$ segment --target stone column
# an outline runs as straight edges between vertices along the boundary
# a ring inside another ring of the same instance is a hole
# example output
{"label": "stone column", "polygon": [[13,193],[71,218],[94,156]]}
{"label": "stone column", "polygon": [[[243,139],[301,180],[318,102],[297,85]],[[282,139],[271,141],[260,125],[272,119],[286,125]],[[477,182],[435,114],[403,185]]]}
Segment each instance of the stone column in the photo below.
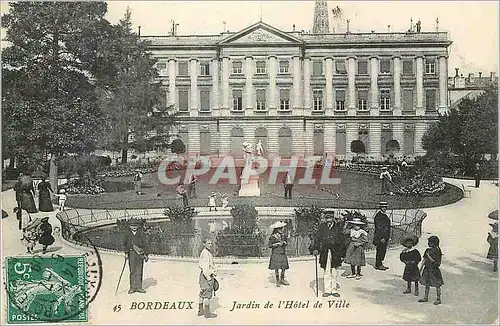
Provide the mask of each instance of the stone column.
{"label": "stone column", "polygon": [[326,111],[333,110],[334,106],[333,105],[333,58],[329,57],[328,56],[325,60],[325,68],[326,90],[326,102],[325,109]]}
{"label": "stone column", "polygon": [[327,153],[328,157],[331,158],[334,156],[336,149],[336,129],[337,127],[335,123],[334,123],[329,122],[324,124],[324,152]]}
{"label": "stone column", "polygon": [[369,147],[368,152],[370,156],[379,157],[381,156],[381,124],[377,122],[373,122],[369,124]]}
{"label": "stone column", "polygon": [[268,108],[274,112],[276,110],[277,106],[276,99],[277,101],[277,87],[276,83],[277,71],[277,60],[276,56],[270,56],[269,59],[269,97],[268,95],[269,100],[269,104]]}
{"label": "stone column", "polygon": [[168,63],[168,67],[169,87],[169,94],[168,105],[171,106],[176,104],[176,60],[174,59],[169,59]]}
{"label": "stone column", "polygon": [[301,95],[300,88],[300,83],[301,79],[300,72],[301,71],[300,66],[300,57],[298,56],[294,56],[292,60],[293,62],[293,104],[292,109],[296,110],[303,107],[302,103],[300,101],[300,93]]}
{"label": "stone column", "polygon": [[311,107],[311,91],[310,87],[311,73],[310,68],[311,62],[310,58],[304,58],[304,95],[303,93],[304,99],[304,114],[306,115],[310,115]]}
{"label": "stone column", "polygon": [[356,114],[356,89],[355,85],[356,65],[356,61],[355,57],[349,57],[347,60],[348,83],[348,108],[347,106],[349,116],[355,116]]}
{"label": "stone column", "polygon": [[229,95],[230,97],[229,90],[229,58],[227,57],[223,57],[222,62],[222,74],[221,78],[222,86],[222,99],[221,114],[222,116],[227,115],[229,115]]}
{"label": "stone column", "polygon": [[447,58],[446,56],[442,56],[440,57],[439,58],[439,111],[440,113],[444,113],[446,111],[447,107]]}
{"label": "stone column", "polygon": [[253,58],[249,56],[245,58],[245,75],[246,79],[245,88],[245,109],[252,109],[254,108],[253,97],[253,86],[252,82],[253,78]]}
{"label": "stone column", "polygon": [[190,115],[193,116],[198,116],[198,84],[197,86],[198,67],[197,63],[198,63],[197,59],[191,59],[190,62],[190,77],[191,81],[190,98]]}
{"label": "stone column", "polygon": [[220,112],[219,111],[219,64],[218,59],[213,59],[212,62],[211,66],[212,72],[212,94],[211,98],[212,104],[211,102],[212,112],[213,116],[219,116]]}
{"label": "stone column", "polygon": [[188,131],[189,135],[188,142],[189,153],[195,153],[195,154],[200,152],[200,131],[199,124],[195,123],[197,124],[189,124],[188,127]]}
{"label": "stone column", "polygon": [[423,58],[424,57],[420,56],[416,58],[416,98],[417,96],[416,103],[416,115],[419,116],[423,116],[425,113],[423,102],[424,97],[423,90]]}
{"label": "stone column", "polygon": [[402,114],[401,111],[401,58],[399,57],[394,57],[393,60],[394,67],[393,71],[394,89],[394,112],[393,112],[395,116],[399,116]]}
{"label": "stone column", "polygon": [[371,99],[370,104],[372,112],[373,112],[372,115],[379,115],[379,101],[378,78],[378,58],[376,57],[371,57],[370,60],[370,66],[371,88]]}

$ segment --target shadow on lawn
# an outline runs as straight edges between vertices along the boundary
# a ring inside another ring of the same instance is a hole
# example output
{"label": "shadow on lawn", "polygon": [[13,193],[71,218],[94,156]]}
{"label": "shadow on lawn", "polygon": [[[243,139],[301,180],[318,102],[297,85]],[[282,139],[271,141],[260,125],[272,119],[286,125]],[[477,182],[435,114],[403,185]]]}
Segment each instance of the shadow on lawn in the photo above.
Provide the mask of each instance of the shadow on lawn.
{"label": "shadow on lawn", "polygon": [[[444,281],[442,299],[442,304],[438,306],[433,305],[436,295],[436,288],[431,288],[428,303],[419,303],[418,298],[411,294],[406,295],[402,294],[406,286],[401,277],[388,279],[380,282],[381,286],[375,290],[371,290],[361,287],[352,288],[361,298],[369,300],[373,303],[389,307],[405,316],[415,316],[413,320],[407,320],[406,323],[437,323],[441,324],[454,323],[460,324],[465,323],[492,324],[498,317],[498,281],[497,274],[492,271],[492,265],[479,255],[471,255],[471,257],[462,257],[452,261],[446,261],[445,255],[441,267]],[[421,284],[419,298],[423,298],[424,288]],[[424,319],[417,317],[424,315]]]}

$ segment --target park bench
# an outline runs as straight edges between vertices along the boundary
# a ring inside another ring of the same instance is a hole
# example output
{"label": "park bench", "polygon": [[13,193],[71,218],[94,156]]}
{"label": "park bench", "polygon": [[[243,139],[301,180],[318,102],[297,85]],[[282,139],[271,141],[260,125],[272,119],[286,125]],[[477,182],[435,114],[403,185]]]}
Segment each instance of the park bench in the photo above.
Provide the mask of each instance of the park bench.
{"label": "park bench", "polygon": [[463,192],[464,192],[464,198],[471,198],[471,190],[469,189],[465,189],[467,188],[463,185],[465,184],[461,184]]}

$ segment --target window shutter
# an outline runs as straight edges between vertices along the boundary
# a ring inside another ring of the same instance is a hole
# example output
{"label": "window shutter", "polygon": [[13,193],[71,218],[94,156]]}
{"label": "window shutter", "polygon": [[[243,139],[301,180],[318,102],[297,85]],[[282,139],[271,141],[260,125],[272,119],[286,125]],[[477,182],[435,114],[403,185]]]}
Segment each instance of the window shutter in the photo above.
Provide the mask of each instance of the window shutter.
{"label": "window shutter", "polygon": [[367,74],[368,72],[368,68],[367,70],[368,64],[369,63],[365,60],[362,60],[358,61],[358,74]]}
{"label": "window shutter", "polygon": [[358,99],[367,100],[368,98],[368,91],[366,90],[359,90],[358,93]]}
{"label": "window shutter", "polygon": [[265,90],[257,90],[257,101],[260,102],[265,102],[266,100],[266,94]]}
{"label": "window shutter", "polygon": [[403,109],[407,111],[412,111],[413,109],[413,90],[404,90],[403,93]]}
{"label": "window shutter", "polygon": [[336,101],[345,101],[345,91],[343,90],[337,90],[336,93]]}
{"label": "window shutter", "polygon": [[182,110],[187,110],[188,108],[188,91],[186,90],[180,90],[179,93],[179,109]]}
{"label": "window shutter", "polygon": [[289,99],[289,90],[287,89],[281,89],[280,92],[280,99]]}
{"label": "window shutter", "polygon": [[200,92],[201,102],[201,109],[204,110],[209,111],[210,109],[210,91],[206,90],[204,90]]}

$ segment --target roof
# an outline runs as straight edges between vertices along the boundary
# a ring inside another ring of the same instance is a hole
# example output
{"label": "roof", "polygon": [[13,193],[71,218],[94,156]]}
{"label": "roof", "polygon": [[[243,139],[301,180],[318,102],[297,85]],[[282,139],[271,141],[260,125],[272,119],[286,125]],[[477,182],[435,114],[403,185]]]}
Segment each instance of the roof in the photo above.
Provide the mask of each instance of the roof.
{"label": "roof", "polygon": [[348,45],[352,44],[359,45],[364,44],[368,46],[370,45],[377,44],[386,46],[390,44],[398,43],[403,44],[429,44],[448,47],[452,43],[448,38],[448,32],[421,32],[417,33],[413,32],[387,33],[341,33],[315,34],[300,32],[285,32],[263,22],[258,22],[237,32],[225,32],[218,35],[175,35],[143,36],[142,38],[150,41],[152,47],[187,46],[195,46],[208,47],[240,45],[247,45],[263,43],[268,44],[312,45],[337,45],[341,44]]}

